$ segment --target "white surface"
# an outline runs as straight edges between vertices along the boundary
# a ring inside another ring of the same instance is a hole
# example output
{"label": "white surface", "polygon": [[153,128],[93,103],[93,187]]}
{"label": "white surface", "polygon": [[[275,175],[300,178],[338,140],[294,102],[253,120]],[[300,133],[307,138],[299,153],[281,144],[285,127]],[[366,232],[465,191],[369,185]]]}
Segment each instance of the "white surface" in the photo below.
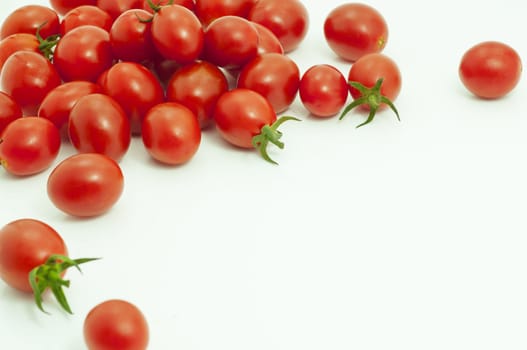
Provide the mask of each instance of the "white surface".
{"label": "white surface", "polygon": [[[527,63],[527,49],[524,2],[509,0],[499,2],[465,1],[418,2],[406,1],[367,1],[384,15],[391,31],[385,53],[396,60],[403,74],[403,90],[396,102],[402,118],[400,124],[389,110],[382,112],[371,125],[355,130],[365,116],[355,111],[340,122],[336,118],[319,121],[307,116],[298,99],[288,113],[303,118],[304,122],[283,124],[285,150],[270,150],[280,166],[273,166],[260,159],[257,153],[230,148],[212,130],[205,132],[200,150],[189,164],[177,168],[163,167],[150,160],[137,138],[121,163],[127,184],[121,200],[107,215],[89,220],[72,219],[59,212],[46,197],[45,183],[50,170],[31,178],[15,179],[0,173],[1,205],[0,224],[26,216],[46,221],[62,234],[73,257],[104,257],[83,267],[83,276],[73,270],[68,273],[73,285],[67,293],[75,315],[64,315],[48,297],[45,305],[53,315],[40,314],[29,296],[21,295],[0,282],[0,349],[83,349],[82,322],[90,308],[108,298],[123,298],[141,307],[149,322],[151,334],[150,349],[214,350],[425,349],[527,349],[527,279],[527,225],[525,217],[527,128],[525,75],[513,93],[498,101],[482,101],[471,96],[458,81],[457,69],[462,53],[472,45],[485,40],[500,40],[514,47]],[[310,32],[299,49],[292,54],[303,72],[312,64],[331,63],[346,73],[350,64],[337,60],[324,41],[321,24],[329,11],[344,0],[305,1],[311,16]],[[16,6],[45,1],[3,0],[0,10],[2,20]],[[58,161],[73,152],[70,147],[63,147]]]}

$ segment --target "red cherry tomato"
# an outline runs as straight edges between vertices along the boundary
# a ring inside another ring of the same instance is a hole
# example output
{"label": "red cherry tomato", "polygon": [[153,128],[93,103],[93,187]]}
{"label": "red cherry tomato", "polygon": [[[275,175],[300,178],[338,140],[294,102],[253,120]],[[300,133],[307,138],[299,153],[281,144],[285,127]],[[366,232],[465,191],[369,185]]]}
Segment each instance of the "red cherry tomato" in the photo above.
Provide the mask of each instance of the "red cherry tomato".
{"label": "red cherry tomato", "polygon": [[183,164],[191,159],[198,150],[201,140],[201,132],[199,123],[194,113],[189,109],[183,105],[175,102],[167,102],[162,104],[157,105],[150,110],[145,117],[142,126],[142,138],[144,146],[150,155],[155,159],[163,163],[173,165]]}
{"label": "red cherry tomato", "polygon": [[113,20],[107,12],[95,6],[84,5],[75,8],[66,13],[60,24],[61,32],[62,36],[73,29],[85,25],[92,25],[103,29],[109,32],[113,22]]}
{"label": "red cherry tomato", "polygon": [[0,136],[3,130],[12,122],[17,119],[22,117],[22,110],[14,100],[8,95],[0,91]]}
{"label": "red cherry tomato", "polygon": [[73,81],[71,82],[63,83],[49,92],[43,100],[38,111],[38,116],[50,120],[63,134],[67,136],[67,127],[71,110],[80,98],[89,94],[101,92],[102,90],[100,86],[87,81]]}
{"label": "red cherry tomato", "polygon": [[261,24],[255,22],[251,22],[257,31],[258,35],[258,46],[257,50],[259,55],[267,53],[275,53],[284,54],[284,50],[281,43],[278,39],[275,34]]}
{"label": "red cherry tomato", "polygon": [[61,15],[65,15],[68,12],[73,9],[84,5],[88,5],[95,6],[96,4],[96,0],[50,0],[50,3],[52,7],[57,13]]}
{"label": "red cherry tomato", "polygon": [[279,113],[287,109],[293,102],[297,94],[299,86],[300,76],[299,68],[293,60],[285,55],[274,53],[271,53],[258,56],[245,65],[241,71],[238,78],[237,87],[250,89],[259,93],[267,99],[271,104],[275,112]]}
{"label": "red cherry tomato", "polygon": [[51,201],[57,208],[70,215],[81,217],[89,217],[101,215],[111,209],[121,196],[124,186],[123,174],[118,164],[110,158],[102,154],[96,153],[81,153],[67,158],[57,165],[48,177],[47,186],[47,192]]}
{"label": "red cherry tomato", "polygon": [[214,108],[219,97],[228,90],[228,82],[223,72],[216,66],[205,61],[198,61],[181,68],[176,71],[168,83],[167,90],[167,100],[180,103],[190,109],[197,117],[201,127],[204,128],[213,122],[213,114]]}
{"label": "red cherry tomato", "polygon": [[213,21],[205,30],[205,37],[204,56],[207,61],[219,66],[231,69],[235,69],[244,65],[257,55],[258,51],[258,33],[254,26],[247,20],[243,18],[235,16],[224,16]]}
{"label": "red cherry tomato", "polygon": [[463,56],[459,68],[459,75],[462,82],[467,89],[475,95],[482,98],[491,99],[500,98],[513,90],[520,80],[522,69],[522,65],[521,60],[517,52],[509,46],[500,42],[490,41],[480,43],[472,47]]}
{"label": "red cherry tomato", "polygon": [[149,12],[142,10],[135,9],[123,12],[120,16],[115,19],[110,31],[110,38],[114,55],[115,58],[124,61],[142,62],[154,59],[156,53],[153,42],[151,32],[151,22],[145,22],[145,20],[152,16]]}
{"label": "red cherry tomato", "polygon": [[349,93],[347,81],[339,70],[332,66],[325,64],[311,66],[303,75],[300,81],[299,90],[301,101],[306,108],[313,116],[320,117],[330,117],[336,115],[343,107],[346,102]]}
{"label": "red cherry tomato", "polygon": [[26,33],[16,33],[18,34],[13,34],[5,38],[0,41],[0,71],[1,71],[6,60],[14,53],[20,51],[31,51],[37,53],[41,53],[39,49],[40,42],[35,35]]}
{"label": "red cherry tomato", "polygon": [[230,15],[246,18],[253,5],[258,1],[256,0],[196,0],[195,11],[198,17],[205,27],[217,18]]}
{"label": "red cherry tomato", "polygon": [[45,223],[38,220],[24,218],[10,222],[0,229],[0,278],[10,286],[24,292],[33,292],[29,280],[29,273],[36,267],[45,263],[50,256],[56,254],[67,256],[67,248],[61,236],[51,227]]}
{"label": "red cherry tomato", "polygon": [[129,302],[122,300],[112,299],[101,303],[92,308],[85,318],[83,327],[84,339],[89,350],[143,350],[147,349],[149,338],[149,333],[148,324],[142,312],[134,305]]}
{"label": "red cherry tomato", "polygon": [[153,73],[143,66],[137,63],[129,62],[120,62],[111,67],[99,80],[104,93],[117,101],[126,113],[130,121],[131,129],[134,134],[140,133],[141,125],[144,117],[150,108],[164,101],[164,92],[162,87]]}
{"label": "red cherry tomato", "polygon": [[53,9],[40,5],[26,5],[17,9],[5,18],[0,29],[0,39],[3,39],[12,34],[19,33],[27,33],[35,35],[38,28],[41,37],[46,38],[52,35],[56,35],[60,33],[60,21],[57,13]]}
{"label": "red cherry tomato", "polygon": [[203,29],[199,20],[191,10],[179,5],[169,5],[165,6],[161,6],[155,15],[152,21],[151,31],[154,44],[161,55],[165,58],[173,60],[180,64],[190,63],[196,60],[201,54],[203,47]]}
{"label": "red cherry tomato", "polygon": [[55,49],[53,58],[55,67],[64,81],[82,80],[95,82],[100,75],[112,65],[114,59],[110,41],[109,33],[103,29],[90,25],[85,25],[73,29],[64,35],[58,43]]}
{"label": "red cherry tomato", "polygon": [[48,168],[56,158],[60,149],[61,141],[60,134],[57,128],[47,119],[35,117],[25,117],[14,120],[5,128],[0,136],[0,162],[9,173],[19,176],[24,176],[36,174]]}
{"label": "red cherry tomato", "polygon": [[112,98],[106,95],[100,94],[91,94],[80,98],[71,110],[69,121],[68,132],[72,144],[79,152],[88,153],[101,153],[117,161],[121,159],[128,150],[131,140],[130,124],[126,114],[119,104]]}
{"label": "red cherry tomato", "polygon": [[280,42],[285,52],[290,52],[297,48],[306,36],[309,25],[309,16],[306,8],[300,0],[258,0],[251,10],[248,16],[249,20],[259,23],[273,32]]}
{"label": "red cherry tomato", "polygon": [[114,19],[124,12],[131,9],[141,9],[143,6],[143,0],[97,0],[96,3],[97,6],[106,12]]}
{"label": "red cherry tomato", "polygon": [[324,24],[324,34],[327,42],[330,47],[339,57],[352,62],[369,53],[380,53],[384,48],[388,39],[388,27],[382,15],[374,8],[368,5],[360,3],[347,3],[337,7],[330,12],[326,18]]}
{"label": "red cherry tomato", "polygon": [[61,79],[52,64],[44,57],[40,54],[29,51],[18,51],[10,56],[5,63],[1,75],[1,82],[2,90],[12,97],[22,109],[25,115],[36,115],[39,107],[42,101],[47,94],[61,83]]}

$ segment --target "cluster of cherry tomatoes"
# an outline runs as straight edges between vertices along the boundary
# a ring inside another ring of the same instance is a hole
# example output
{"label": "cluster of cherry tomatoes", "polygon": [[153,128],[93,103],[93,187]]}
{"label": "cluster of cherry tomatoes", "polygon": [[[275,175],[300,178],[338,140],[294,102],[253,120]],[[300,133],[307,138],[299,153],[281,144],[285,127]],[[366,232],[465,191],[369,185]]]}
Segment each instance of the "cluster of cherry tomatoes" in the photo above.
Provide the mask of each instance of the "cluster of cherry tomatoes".
{"label": "cluster of cherry tomatoes", "polygon": [[[269,143],[283,149],[279,127],[285,121],[301,121],[296,116],[277,116],[286,111],[298,96],[307,112],[316,117],[344,116],[356,106],[365,109],[368,118],[358,126],[370,123],[379,109],[388,107],[400,118],[394,102],[401,89],[401,74],[396,63],[382,52],[388,41],[388,26],[381,13],[369,5],[352,2],[337,7],[327,15],[323,30],[328,46],[336,55],[352,64],[346,78],[337,68],[327,64],[316,65],[301,73],[297,65],[287,54],[297,48],[305,38],[309,24],[308,10],[301,0],[50,0],[50,7],[35,5],[18,8],[2,22],[0,31],[0,163],[12,176],[28,176],[47,170],[57,158],[62,142],[70,142],[79,153],[61,161],[50,173],[47,183],[48,197],[57,208],[72,216],[91,217],[107,212],[119,199],[124,188],[124,177],[118,162],[125,156],[134,135],[142,139],[145,149],[156,161],[174,166],[190,161],[199,148],[203,129],[215,128],[225,141],[237,147],[257,149],[265,160],[276,163],[267,153]],[[70,259],[64,242],[57,232],[42,221],[21,218],[0,228],[0,277],[9,285],[22,291],[34,293],[37,305],[43,312],[42,293],[49,288],[66,311],[72,312],[61,288],[70,284],[63,277],[66,270],[95,259]],[[486,42],[471,48],[461,60],[459,75],[466,88],[481,98],[498,98],[511,91],[519,81],[522,67],[518,54],[504,43]],[[144,317],[136,306],[121,300],[111,300],[96,307],[85,318],[85,339],[90,349],[145,349],[148,342],[148,328]],[[118,314],[130,317],[115,322]],[[353,101],[345,107],[350,94]]]}

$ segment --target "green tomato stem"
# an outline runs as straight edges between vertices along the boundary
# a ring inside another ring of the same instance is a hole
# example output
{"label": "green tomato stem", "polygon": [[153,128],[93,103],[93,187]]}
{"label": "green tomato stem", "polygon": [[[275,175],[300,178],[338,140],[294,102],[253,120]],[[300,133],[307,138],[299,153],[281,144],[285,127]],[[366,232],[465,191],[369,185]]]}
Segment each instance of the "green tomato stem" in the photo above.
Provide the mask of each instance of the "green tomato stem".
{"label": "green tomato stem", "polygon": [[278,129],[279,126],[285,122],[291,120],[300,121],[300,119],[290,116],[282,116],[271,125],[264,125],[261,130],[260,134],[254,136],[252,140],[252,144],[259,152],[263,159],[273,164],[279,164],[272,159],[271,159],[267,151],[267,147],[269,142],[277,146],[278,148],[283,149],[285,144],[279,139],[282,137],[282,133]]}

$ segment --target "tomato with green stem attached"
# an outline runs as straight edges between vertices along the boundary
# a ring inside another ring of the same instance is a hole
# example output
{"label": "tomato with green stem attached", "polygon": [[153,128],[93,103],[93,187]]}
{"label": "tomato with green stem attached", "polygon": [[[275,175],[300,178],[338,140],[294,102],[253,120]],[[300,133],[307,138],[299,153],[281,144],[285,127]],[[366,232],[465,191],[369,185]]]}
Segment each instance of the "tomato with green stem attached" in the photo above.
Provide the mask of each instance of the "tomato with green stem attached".
{"label": "tomato with green stem attached", "polygon": [[69,259],[67,248],[61,236],[49,225],[39,220],[27,218],[11,221],[0,229],[0,278],[10,286],[23,292],[33,293],[37,305],[40,310],[46,312],[43,307],[43,295],[46,290],[50,289],[62,308],[69,313],[73,313],[64,294],[63,287],[69,287],[71,282],[63,279],[66,270],[71,267],[75,267],[80,271],[79,265],[97,259],[93,258]]}
{"label": "tomato with green stem attached", "polygon": [[26,5],[17,9],[8,15],[3,21],[0,30],[0,40],[12,34],[19,33],[23,33],[36,34],[37,30],[40,30],[42,37],[46,38],[60,33],[60,20],[58,14],[52,9],[48,7],[40,5]]}
{"label": "tomato with green stem attached", "polygon": [[123,12],[120,16],[116,18],[110,30],[110,40],[115,58],[124,61],[130,61],[140,63],[149,60],[153,60],[156,54],[151,33],[151,21],[146,20],[152,16],[148,11],[139,9],[134,9]]}

